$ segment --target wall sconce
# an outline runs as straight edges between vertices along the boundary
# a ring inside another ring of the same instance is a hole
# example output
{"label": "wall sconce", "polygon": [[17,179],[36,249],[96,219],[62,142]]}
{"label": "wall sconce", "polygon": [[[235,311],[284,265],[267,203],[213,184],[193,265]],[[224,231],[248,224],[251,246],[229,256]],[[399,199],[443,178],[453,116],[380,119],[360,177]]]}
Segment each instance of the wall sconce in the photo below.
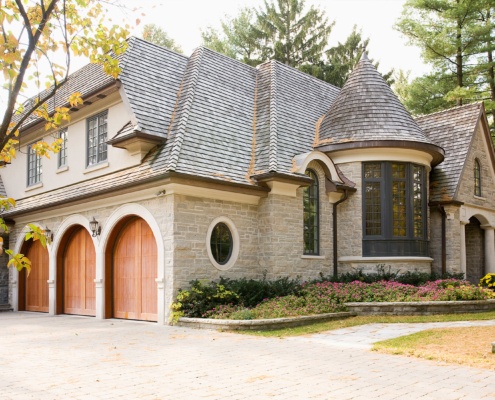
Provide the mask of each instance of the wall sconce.
{"label": "wall sconce", "polygon": [[2,237],[0,237],[0,254],[3,254],[3,249],[4,251],[3,247],[4,241]]}
{"label": "wall sconce", "polygon": [[92,231],[92,237],[96,237],[100,234],[101,230],[101,228],[98,221],[97,222],[94,216],[93,217],[92,221],[89,222],[91,233]]}
{"label": "wall sconce", "polygon": [[48,243],[51,243],[53,239],[53,234],[51,230],[47,227],[45,227],[44,231],[43,229],[43,234],[45,237]]}

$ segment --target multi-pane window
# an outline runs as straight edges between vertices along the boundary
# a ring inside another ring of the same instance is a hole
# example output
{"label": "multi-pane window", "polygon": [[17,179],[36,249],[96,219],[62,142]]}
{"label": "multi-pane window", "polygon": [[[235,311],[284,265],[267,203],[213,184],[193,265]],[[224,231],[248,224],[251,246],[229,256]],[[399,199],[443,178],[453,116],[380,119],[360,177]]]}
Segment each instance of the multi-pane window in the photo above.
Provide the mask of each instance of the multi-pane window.
{"label": "multi-pane window", "polygon": [[102,162],[107,160],[107,113],[106,111],[98,115],[92,117],[87,120],[88,144],[87,155],[87,164],[88,166]]}
{"label": "multi-pane window", "polygon": [[428,256],[428,247],[426,225],[426,178],[424,166],[407,163],[383,162],[363,163],[363,256]]}
{"label": "multi-pane window", "polygon": [[478,159],[475,159],[474,168],[474,194],[477,196],[481,197],[482,193],[481,188],[481,167],[480,163]]}
{"label": "multi-pane window", "polygon": [[311,170],[307,170],[306,175],[313,179],[313,183],[308,187],[304,189],[303,198],[303,209],[304,213],[303,218],[304,234],[303,232],[304,246],[304,255],[319,255],[319,188],[318,179],[316,173]]}
{"label": "multi-pane window", "polygon": [[27,186],[31,186],[41,182],[42,176],[42,172],[41,157],[35,150],[33,145],[28,145],[28,156],[27,179]]}
{"label": "multi-pane window", "polygon": [[60,147],[60,149],[58,155],[58,168],[63,167],[67,165],[67,141],[68,143],[67,129],[64,129],[59,131],[58,137],[62,140]]}

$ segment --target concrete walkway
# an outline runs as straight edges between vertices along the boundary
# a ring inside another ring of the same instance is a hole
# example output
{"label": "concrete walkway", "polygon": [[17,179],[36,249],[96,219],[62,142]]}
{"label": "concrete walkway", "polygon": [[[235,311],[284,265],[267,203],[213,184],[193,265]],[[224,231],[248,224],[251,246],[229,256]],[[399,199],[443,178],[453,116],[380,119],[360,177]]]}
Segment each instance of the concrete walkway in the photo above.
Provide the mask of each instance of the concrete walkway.
{"label": "concrete walkway", "polygon": [[117,320],[97,320],[93,318],[70,316],[51,316],[33,313],[0,313],[0,399],[246,399],[446,399],[495,399],[495,371],[444,365],[412,358],[377,354],[366,350],[333,345],[326,334],[290,339],[266,338],[164,326],[149,323]]}
{"label": "concrete walkway", "polygon": [[303,337],[295,337],[291,339],[308,341],[341,348],[370,349],[372,348],[373,343],[381,341],[411,334],[426,330],[438,328],[448,328],[478,326],[495,326],[495,320],[487,320],[483,321],[467,321],[447,322],[425,323],[398,323],[388,324],[382,323],[378,324],[370,324],[341,329]]}

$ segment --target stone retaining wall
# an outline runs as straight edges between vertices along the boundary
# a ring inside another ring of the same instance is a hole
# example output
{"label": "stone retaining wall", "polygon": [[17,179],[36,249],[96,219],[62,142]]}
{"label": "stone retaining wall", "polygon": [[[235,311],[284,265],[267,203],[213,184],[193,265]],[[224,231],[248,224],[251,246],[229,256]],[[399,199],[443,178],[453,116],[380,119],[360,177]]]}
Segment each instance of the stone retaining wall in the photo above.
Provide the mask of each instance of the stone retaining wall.
{"label": "stone retaining wall", "polygon": [[248,320],[228,320],[214,319],[190,318],[180,317],[176,325],[184,327],[202,329],[225,330],[269,330],[293,327],[307,325],[311,323],[328,321],[331,320],[343,319],[355,315],[348,312],[343,312],[339,313],[333,313],[307,316],[287,318]]}
{"label": "stone retaining wall", "polygon": [[419,302],[383,302],[361,303],[348,303],[346,304],[350,312],[356,315],[421,315],[444,314],[471,313],[478,312],[491,311],[495,310],[495,300],[481,300],[477,301],[441,301]]}

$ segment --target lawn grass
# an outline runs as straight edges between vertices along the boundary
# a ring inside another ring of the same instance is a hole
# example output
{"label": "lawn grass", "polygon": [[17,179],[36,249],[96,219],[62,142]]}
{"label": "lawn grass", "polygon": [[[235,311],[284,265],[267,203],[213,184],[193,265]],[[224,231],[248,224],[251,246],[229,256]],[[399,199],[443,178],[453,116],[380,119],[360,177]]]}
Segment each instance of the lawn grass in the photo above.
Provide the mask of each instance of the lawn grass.
{"label": "lawn grass", "polygon": [[[488,320],[495,319],[495,311],[490,312],[455,314],[446,314],[423,316],[358,316],[345,319],[316,323],[299,327],[260,331],[237,331],[238,333],[262,336],[267,337],[280,337],[299,336],[309,334],[313,334],[322,332],[361,325],[375,323],[414,323],[437,322]],[[495,341],[495,337],[491,340]]]}
{"label": "lawn grass", "polygon": [[424,331],[413,334],[375,343],[373,347],[373,350],[385,353],[412,356],[425,359],[438,361],[450,364],[466,365],[473,367],[495,370],[495,354],[492,353],[492,344],[495,340],[495,326],[484,327],[471,327],[436,329]]}

